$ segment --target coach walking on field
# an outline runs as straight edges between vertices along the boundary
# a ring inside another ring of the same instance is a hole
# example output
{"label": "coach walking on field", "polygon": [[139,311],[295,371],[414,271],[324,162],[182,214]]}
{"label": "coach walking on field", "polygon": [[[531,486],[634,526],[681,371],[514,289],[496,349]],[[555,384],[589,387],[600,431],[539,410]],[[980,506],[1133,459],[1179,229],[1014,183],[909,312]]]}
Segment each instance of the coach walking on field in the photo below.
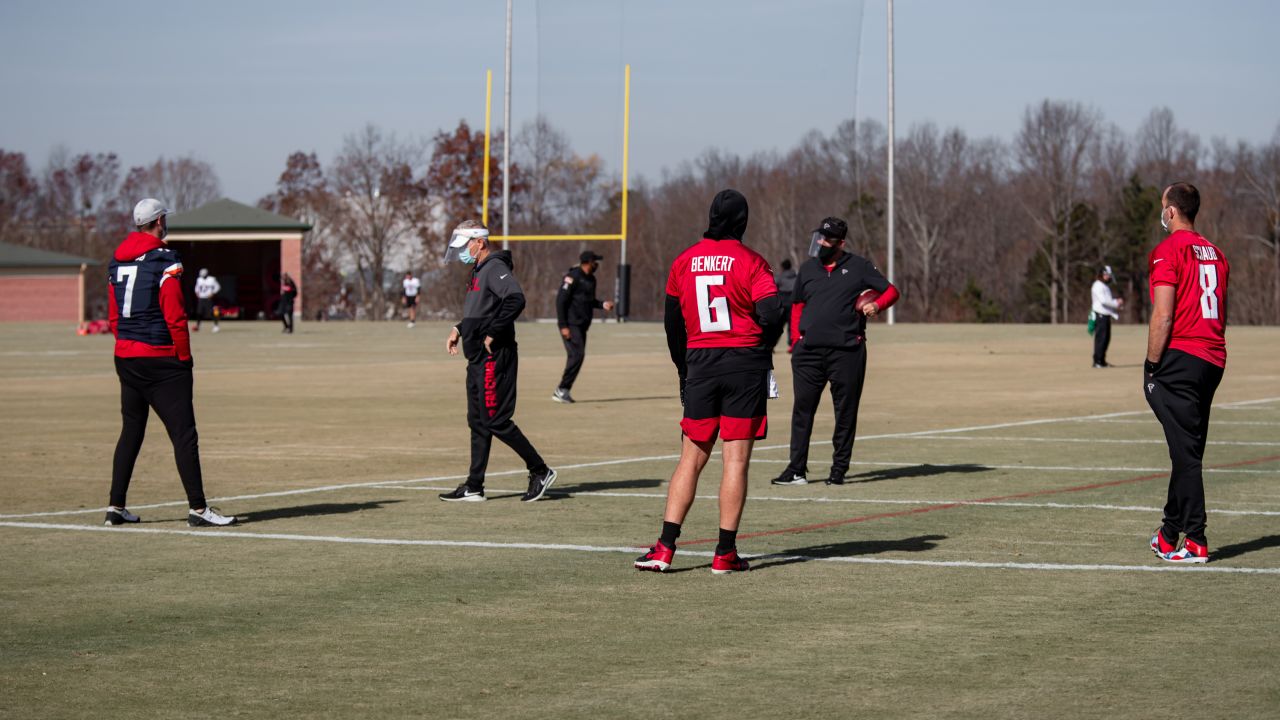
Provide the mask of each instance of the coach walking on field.
{"label": "coach walking on field", "polygon": [[[810,259],[800,267],[793,294],[791,332],[794,399],[789,462],[782,474],[771,482],[777,485],[807,485],[807,460],[814,417],[825,385],[830,384],[835,416],[832,465],[826,484],[843,484],[850,462],[867,360],[865,345],[866,319],[891,306],[899,297],[896,289],[869,260],[843,250],[848,226],[841,218],[826,218],[810,238]],[[859,309],[858,298],[870,290],[880,295]]]}
{"label": "coach walking on field", "polygon": [[[1152,310],[1143,380],[1145,398],[1164,429],[1172,466],[1162,525],[1151,538],[1150,547],[1161,559],[1176,563],[1207,563],[1209,553],[1205,531],[1207,522],[1202,471],[1212,400],[1224,373],[1226,358],[1225,330],[1227,313],[1228,262],[1220,249],[1195,231],[1194,222],[1200,203],[1199,191],[1188,183],[1175,183],[1164,190],[1160,218],[1163,229],[1171,233],[1149,255],[1149,276]],[[1180,533],[1185,539],[1178,545]]]}
{"label": "coach walking on field", "polygon": [[450,355],[458,354],[460,345],[468,363],[466,373],[467,416],[471,434],[471,466],[466,482],[451,492],[439,495],[442,500],[471,502],[484,501],[484,480],[493,436],[498,437],[520,456],[529,470],[528,490],[521,499],[526,502],[540,500],[556,478],[556,472],[549,467],[512,419],[515,411],[518,362],[514,323],[525,307],[525,297],[513,273],[510,251],[492,251],[489,241],[489,232],[479,221],[467,220],[455,229],[449,246],[451,255],[463,263],[475,266],[470,274],[462,321],[452,328],[445,347]]}
{"label": "coach walking on field", "polygon": [[132,215],[138,231],[130,233],[113,254],[109,267],[109,324],[115,338],[114,365],[120,382],[122,427],[114,455],[110,499],[105,525],[137,524],[141,519],[126,508],[126,497],[151,410],[160,418],[172,443],[178,472],[189,502],[188,524],[193,527],[234,525],[236,517],[224,516],[206,505],[193,406],[193,362],[181,278],[183,267],[177,253],[166,245],[168,210],[159,200],[148,198],[136,204]]}
{"label": "coach walking on field", "polygon": [[551,398],[559,403],[575,403],[570,392],[584,360],[588,331],[592,322],[595,309],[612,310],[615,304],[611,301],[600,301],[596,296],[597,281],[595,275],[602,257],[590,251],[580,253],[580,265],[569,269],[563,278],[556,300],[557,322],[567,353],[566,366],[560,382]]}

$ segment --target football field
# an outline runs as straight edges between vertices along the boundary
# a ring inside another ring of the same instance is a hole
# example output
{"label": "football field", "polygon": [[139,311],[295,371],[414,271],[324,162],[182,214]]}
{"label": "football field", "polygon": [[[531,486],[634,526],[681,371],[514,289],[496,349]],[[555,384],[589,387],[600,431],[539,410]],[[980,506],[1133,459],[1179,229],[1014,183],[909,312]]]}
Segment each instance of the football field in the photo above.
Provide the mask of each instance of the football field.
{"label": "football field", "polygon": [[[1164,565],[1146,545],[1161,516],[1169,464],[1164,438],[1140,391],[1146,327],[1117,325],[1107,370],[1090,369],[1092,342],[1081,326],[873,325],[853,465],[847,485],[770,486],[786,464],[791,401],[789,355],[774,355],[783,398],[770,401],[770,437],[757,444],[738,548],[753,559],[751,573],[712,576],[719,463],[708,465],[669,574],[636,572],[630,564],[658,535],[666,487],[679,446],[677,384],[659,324],[596,325],[572,406],[550,401],[565,359],[555,325],[522,322],[518,422],[560,476],[546,500],[521,504],[526,474],[514,454],[495,440],[486,503],[443,503],[435,496],[461,482],[469,464],[462,359],[444,354],[444,323],[303,323],[292,337],[268,323],[224,323],[222,333],[194,333],[197,416],[206,489],[214,506],[244,521],[232,530],[190,529],[168,439],[154,414],[129,495],[140,526],[102,527],[120,415],[110,336],[81,337],[52,324],[0,326],[0,718],[138,717],[729,718],[1027,718],[1277,717],[1280,690],[1280,328],[1232,327],[1205,458],[1211,563],[1194,568]],[[825,479],[830,459],[830,397],[819,409],[809,477]]]}

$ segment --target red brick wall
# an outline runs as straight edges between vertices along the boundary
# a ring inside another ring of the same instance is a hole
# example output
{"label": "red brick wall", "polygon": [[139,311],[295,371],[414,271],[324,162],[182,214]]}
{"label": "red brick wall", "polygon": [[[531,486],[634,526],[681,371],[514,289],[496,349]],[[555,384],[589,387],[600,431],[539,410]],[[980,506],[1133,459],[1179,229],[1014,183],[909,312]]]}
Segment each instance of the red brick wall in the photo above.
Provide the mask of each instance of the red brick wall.
{"label": "red brick wall", "polygon": [[78,274],[65,275],[0,275],[0,321],[52,321],[67,322],[74,325],[79,321]]}

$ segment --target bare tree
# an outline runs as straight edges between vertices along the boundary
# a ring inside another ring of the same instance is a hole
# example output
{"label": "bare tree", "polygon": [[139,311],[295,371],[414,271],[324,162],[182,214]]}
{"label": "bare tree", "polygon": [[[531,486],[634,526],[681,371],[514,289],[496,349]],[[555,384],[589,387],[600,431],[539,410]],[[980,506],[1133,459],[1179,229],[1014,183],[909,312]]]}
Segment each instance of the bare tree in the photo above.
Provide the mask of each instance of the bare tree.
{"label": "bare tree", "polygon": [[1079,103],[1046,101],[1027,109],[1014,147],[1024,189],[1021,201],[1041,235],[1039,250],[1044,256],[1049,268],[1050,321],[1055,324],[1069,319],[1073,223],[1077,215],[1077,205],[1085,195],[1089,162],[1098,139],[1100,117],[1097,112]]}
{"label": "bare tree", "polygon": [[220,182],[212,165],[193,156],[187,156],[172,159],[160,158],[150,165],[131,168],[121,186],[121,196],[127,205],[144,197],[154,197],[163,200],[169,207],[179,212],[193,209],[217,199],[221,196]]}
{"label": "bare tree", "polygon": [[1237,156],[1243,182],[1243,195],[1254,203],[1265,219],[1256,226],[1262,231],[1246,232],[1245,238],[1259,244],[1270,256],[1272,286],[1271,290],[1272,322],[1280,324],[1280,126],[1279,124],[1270,142],[1253,151],[1242,147]]}
{"label": "bare tree", "polygon": [[1138,172],[1148,184],[1163,187],[1184,178],[1192,177],[1196,173],[1198,159],[1201,154],[1201,145],[1199,138],[1177,127],[1172,111],[1165,106],[1152,111],[1138,130],[1136,161]]}

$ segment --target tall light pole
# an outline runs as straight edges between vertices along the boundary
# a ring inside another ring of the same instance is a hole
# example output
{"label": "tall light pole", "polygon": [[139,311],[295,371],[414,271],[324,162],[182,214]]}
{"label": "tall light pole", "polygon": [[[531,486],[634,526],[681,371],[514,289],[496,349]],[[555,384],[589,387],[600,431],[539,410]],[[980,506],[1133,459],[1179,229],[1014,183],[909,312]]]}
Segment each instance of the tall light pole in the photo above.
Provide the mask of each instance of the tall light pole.
{"label": "tall light pole", "polygon": [[[503,184],[503,214],[502,221],[503,249],[509,249],[509,242],[505,239],[509,234],[510,159],[510,148],[512,140],[511,125],[511,89],[512,39],[512,8],[513,0],[507,0],[506,7],[506,32],[504,70],[504,113]],[[484,162],[488,163],[490,159],[486,157]]]}
{"label": "tall light pole", "polygon": [[[893,19],[893,0],[887,0],[887,37],[888,97],[888,116],[887,120],[888,130],[887,207],[888,221],[887,226],[888,278],[891,283],[894,279],[894,259],[895,255],[894,170],[895,135],[894,106],[894,42]],[[888,309],[887,323],[891,325],[895,322],[894,307]]]}

